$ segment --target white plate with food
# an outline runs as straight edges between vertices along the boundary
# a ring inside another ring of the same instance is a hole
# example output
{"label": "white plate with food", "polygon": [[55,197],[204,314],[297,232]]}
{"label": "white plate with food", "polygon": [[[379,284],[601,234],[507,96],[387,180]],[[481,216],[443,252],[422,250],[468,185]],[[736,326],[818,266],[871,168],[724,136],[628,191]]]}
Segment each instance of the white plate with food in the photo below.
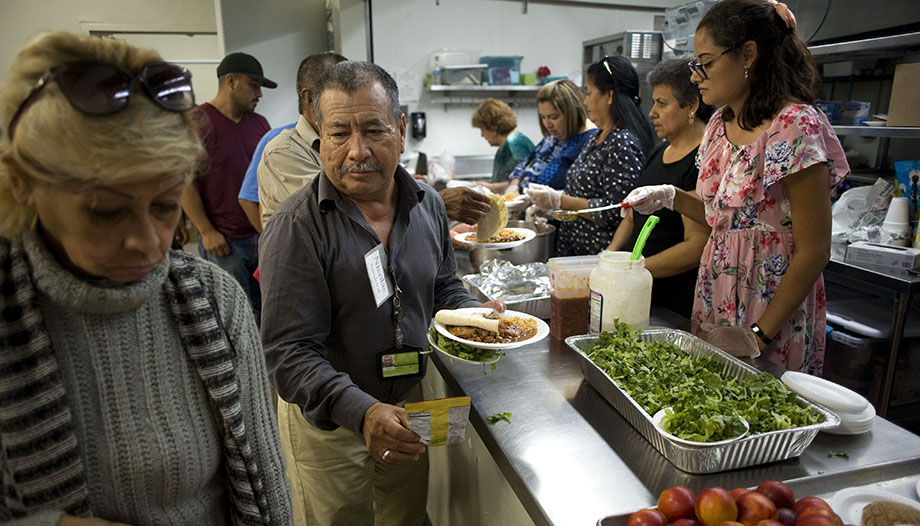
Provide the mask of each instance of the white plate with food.
{"label": "white plate with food", "polygon": [[485,349],[463,344],[450,338],[445,337],[436,331],[434,335],[430,331],[427,335],[430,347],[452,360],[458,360],[462,362],[479,365],[488,365],[497,362],[504,353],[498,349]]}
{"label": "white plate with food", "polygon": [[485,242],[480,242],[476,241],[476,232],[459,233],[454,236],[455,240],[474,249],[510,249],[521,245],[535,238],[536,234],[533,230],[522,228],[513,227],[509,228],[505,228]]}
{"label": "white plate with food", "polygon": [[[832,508],[842,519],[844,523],[853,524],[866,524],[863,520],[863,510],[870,504],[878,502],[891,502],[900,504],[912,509],[900,510],[909,514],[914,513],[920,519],[920,503],[895,493],[870,487],[856,487],[842,490],[835,493],[830,503]],[[895,522],[895,524],[917,524],[916,520],[906,522]]]}
{"label": "white plate with food", "polygon": [[512,209],[517,208],[528,202],[528,197],[524,194],[510,193],[512,194],[503,194],[502,197],[506,204],[507,208]]}
{"label": "white plate with food", "polygon": [[472,181],[452,179],[446,183],[446,188],[453,188],[462,187],[475,188],[481,185],[477,183]]}
{"label": "white plate with food", "polygon": [[452,340],[468,345],[485,349],[511,349],[540,341],[549,334],[549,327],[543,320],[522,312],[506,310],[502,313],[496,313],[493,309],[478,307],[438,311],[433,322],[434,326],[438,333]]}

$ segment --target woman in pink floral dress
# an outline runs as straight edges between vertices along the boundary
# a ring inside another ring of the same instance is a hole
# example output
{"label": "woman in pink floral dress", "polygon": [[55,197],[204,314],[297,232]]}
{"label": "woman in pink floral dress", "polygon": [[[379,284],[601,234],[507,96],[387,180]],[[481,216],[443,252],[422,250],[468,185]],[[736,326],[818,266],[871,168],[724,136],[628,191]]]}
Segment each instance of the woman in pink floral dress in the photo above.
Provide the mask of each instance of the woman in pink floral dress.
{"label": "woman in pink floral dress", "polygon": [[820,87],[820,76],[803,40],[795,32],[795,19],[785,5],[763,0],[724,0],[708,11],[699,24],[694,40],[695,60],[691,62],[692,77],[706,103],[722,106],[710,121],[698,151],[699,177],[696,189],[699,197],[666,185],[638,188],[627,199],[641,213],[666,206],[712,228],[700,265],[692,318],[693,331],[733,354],[751,356],[762,350],[768,359],[789,369],[820,375],[823,367],[826,310],[822,272],[830,255],[830,192],[850,171],[840,144],[825,116],[812,106]]}

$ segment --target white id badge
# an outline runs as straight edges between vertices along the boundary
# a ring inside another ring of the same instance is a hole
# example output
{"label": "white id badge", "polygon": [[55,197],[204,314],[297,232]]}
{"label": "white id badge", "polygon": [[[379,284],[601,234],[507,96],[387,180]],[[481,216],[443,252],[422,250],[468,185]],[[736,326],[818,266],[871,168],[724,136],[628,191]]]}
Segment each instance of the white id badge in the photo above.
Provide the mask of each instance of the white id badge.
{"label": "white id badge", "polygon": [[394,288],[390,278],[385,270],[388,265],[387,255],[383,245],[379,244],[364,255],[369,279],[376,304],[378,308],[392,296],[394,292]]}

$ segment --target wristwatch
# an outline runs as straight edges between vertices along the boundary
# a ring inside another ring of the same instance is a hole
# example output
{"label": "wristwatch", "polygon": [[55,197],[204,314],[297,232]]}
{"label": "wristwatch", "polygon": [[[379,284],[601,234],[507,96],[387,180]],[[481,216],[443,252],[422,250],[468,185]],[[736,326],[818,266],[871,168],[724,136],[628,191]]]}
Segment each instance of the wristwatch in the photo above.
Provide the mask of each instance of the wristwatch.
{"label": "wristwatch", "polygon": [[755,335],[766,345],[770,345],[772,342],[772,338],[768,337],[760,327],[755,323],[753,323],[750,328]]}

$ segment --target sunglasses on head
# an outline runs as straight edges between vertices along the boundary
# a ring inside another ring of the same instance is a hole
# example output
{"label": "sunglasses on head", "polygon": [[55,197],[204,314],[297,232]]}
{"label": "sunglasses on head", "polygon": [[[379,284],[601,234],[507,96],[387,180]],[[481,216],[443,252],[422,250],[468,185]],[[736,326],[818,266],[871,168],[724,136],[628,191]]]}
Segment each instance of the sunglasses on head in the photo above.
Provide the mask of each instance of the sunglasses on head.
{"label": "sunglasses on head", "polygon": [[605,56],[602,62],[606,70],[611,77],[615,80],[615,76],[612,71],[609,65],[608,60],[610,56],[605,55]]}
{"label": "sunglasses on head", "polygon": [[52,80],[56,82],[67,101],[76,109],[84,113],[94,115],[106,115],[124,110],[128,105],[135,81],[140,87],[142,92],[158,106],[168,111],[181,112],[196,107],[191,82],[191,73],[182,67],[164,62],[155,62],[146,65],[135,77],[113,66],[93,61],[82,61],[57,66],[46,71],[36,83],[18,108],[10,122],[8,132],[11,141],[16,124],[24,111],[36,98],[44,86]]}

